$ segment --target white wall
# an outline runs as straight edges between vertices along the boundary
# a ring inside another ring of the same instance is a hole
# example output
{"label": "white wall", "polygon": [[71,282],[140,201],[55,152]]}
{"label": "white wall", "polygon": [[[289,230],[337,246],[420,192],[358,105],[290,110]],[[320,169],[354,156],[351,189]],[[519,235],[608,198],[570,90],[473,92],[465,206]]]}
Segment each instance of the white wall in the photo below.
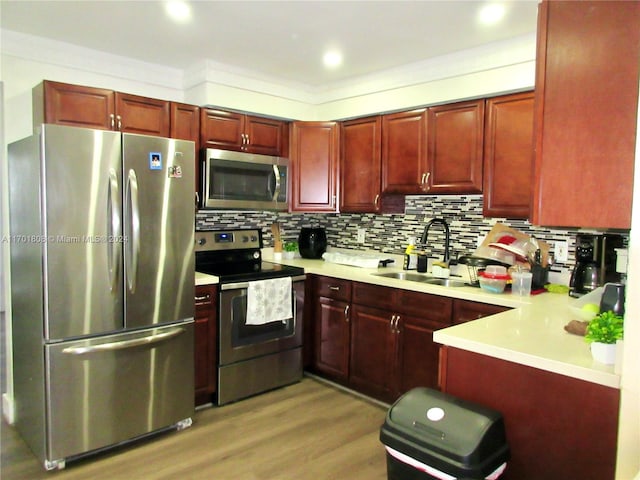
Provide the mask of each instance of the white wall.
{"label": "white wall", "polygon": [[[637,286],[635,291],[626,289],[624,345],[622,369],[621,402],[618,444],[618,456],[616,478],[620,480],[628,480],[640,475],[640,297],[636,294]],[[632,228],[629,241],[629,259],[627,285],[640,285],[640,188],[634,188],[632,219]],[[634,179],[634,185],[640,185],[640,101],[639,101],[637,134],[636,139],[636,157]]]}

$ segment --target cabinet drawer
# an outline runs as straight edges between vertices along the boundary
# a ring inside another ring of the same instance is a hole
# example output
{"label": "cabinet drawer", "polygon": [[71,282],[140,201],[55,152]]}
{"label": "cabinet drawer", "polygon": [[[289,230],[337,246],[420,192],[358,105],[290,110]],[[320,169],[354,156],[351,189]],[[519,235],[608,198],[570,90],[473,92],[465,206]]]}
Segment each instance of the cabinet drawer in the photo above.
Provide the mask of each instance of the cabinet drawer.
{"label": "cabinet drawer", "polygon": [[499,313],[510,310],[510,308],[506,307],[464,300],[457,299],[454,301],[453,316],[453,323],[456,324],[463,323]]}
{"label": "cabinet drawer", "polygon": [[369,284],[354,282],[353,287],[353,296],[352,303],[386,309],[399,309],[394,300],[394,296],[397,291],[396,289]]}
{"label": "cabinet drawer", "polygon": [[203,286],[196,286],[195,291],[195,305],[198,310],[201,311],[209,310],[215,308],[216,302],[216,287],[211,285],[205,285]]}
{"label": "cabinet drawer", "polygon": [[395,309],[404,314],[412,315],[412,316],[447,325],[451,324],[452,313],[453,309],[453,300],[447,297],[405,290],[397,290],[395,293]]}
{"label": "cabinet drawer", "polygon": [[351,294],[352,286],[351,281],[347,280],[320,276],[316,278],[316,292],[319,297],[326,297],[338,300],[349,302],[351,301]]}

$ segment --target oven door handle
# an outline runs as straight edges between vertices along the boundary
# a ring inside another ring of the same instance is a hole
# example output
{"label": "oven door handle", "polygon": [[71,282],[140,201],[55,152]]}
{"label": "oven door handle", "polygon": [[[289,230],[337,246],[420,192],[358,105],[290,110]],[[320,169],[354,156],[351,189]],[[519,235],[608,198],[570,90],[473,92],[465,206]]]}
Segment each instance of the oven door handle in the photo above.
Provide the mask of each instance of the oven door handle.
{"label": "oven door handle", "polygon": [[[229,283],[220,285],[220,290],[226,291],[227,290],[247,289],[249,285],[249,282],[239,282],[237,283]],[[292,281],[293,282],[306,280],[306,275],[301,275],[299,276],[295,276],[291,277]]]}

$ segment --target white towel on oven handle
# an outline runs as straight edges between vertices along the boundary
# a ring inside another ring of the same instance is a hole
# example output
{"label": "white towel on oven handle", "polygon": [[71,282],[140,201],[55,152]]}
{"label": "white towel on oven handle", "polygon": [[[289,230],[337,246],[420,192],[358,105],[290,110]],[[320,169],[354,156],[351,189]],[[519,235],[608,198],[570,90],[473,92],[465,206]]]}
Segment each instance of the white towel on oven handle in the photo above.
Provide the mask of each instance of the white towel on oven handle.
{"label": "white towel on oven handle", "polygon": [[278,278],[254,281],[248,282],[247,295],[247,302],[246,325],[261,325],[276,321],[285,321],[292,318],[292,281],[291,277]]}

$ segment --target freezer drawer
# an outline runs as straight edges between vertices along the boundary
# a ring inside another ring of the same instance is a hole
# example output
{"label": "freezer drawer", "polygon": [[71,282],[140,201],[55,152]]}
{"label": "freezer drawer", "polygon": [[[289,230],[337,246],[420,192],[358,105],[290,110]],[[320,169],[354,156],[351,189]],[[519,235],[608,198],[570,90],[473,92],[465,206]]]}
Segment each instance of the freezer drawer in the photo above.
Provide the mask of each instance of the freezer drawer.
{"label": "freezer drawer", "polygon": [[47,436],[46,460],[56,461],[122,442],[174,424],[193,415],[194,409],[193,322],[187,322],[168,326],[44,346],[47,374],[46,384]]}

